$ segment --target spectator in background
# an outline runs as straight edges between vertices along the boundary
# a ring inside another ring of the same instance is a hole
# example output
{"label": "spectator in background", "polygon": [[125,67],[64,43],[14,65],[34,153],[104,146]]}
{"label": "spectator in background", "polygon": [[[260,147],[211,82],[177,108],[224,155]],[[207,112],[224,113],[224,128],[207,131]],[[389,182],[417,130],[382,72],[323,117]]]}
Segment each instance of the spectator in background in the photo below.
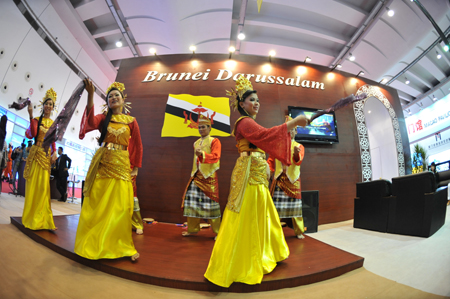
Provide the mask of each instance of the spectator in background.
{"label": "spectator in background", "polygon": [[3,179],[9,182],[11,178],[12,166],[12,160],[11,155],[13,151],[13,148],[12,144],[9,144],[9,148],[7,158],[6,168],[4,170],[3,175]]}
{"label": "spectator in background", "polygon": [[57,188],[61,195],[61,197],[58,201],[66,202],[67,198],[67,179],[69,175],[68,170],[71,166],[71,159],[65,154],[63,154],[63,148],[59,146],[58,150],[58,154],[59,156],[55,163],[56,165],[56,171],[55,175]]}
{"label": "spectator in background", "polygon": [[32,140],[29,140],[28,142],[28,146],[24,149],[22,157],[22,161],[26,161],[29,154],[32,146],[33,144]]}
{"label": "spectator in background", "polygon": [[12,182],[13,188],[13,193],[17,195],[16,180],[17,173],[20,169],[20,165],[22,161],[23,153],[25,149],[25,144],[23,143],[22,142],[21,146],[15,148],[13,154],[10,156],[13,158],[12,171],[12,177],[10,181],[11,184]]}
{"label": "spectator in background", "polygon": [[435,162],[432,162],[430,166],[430,171],[434,173],[435,175],[437,172],[436,166]]}

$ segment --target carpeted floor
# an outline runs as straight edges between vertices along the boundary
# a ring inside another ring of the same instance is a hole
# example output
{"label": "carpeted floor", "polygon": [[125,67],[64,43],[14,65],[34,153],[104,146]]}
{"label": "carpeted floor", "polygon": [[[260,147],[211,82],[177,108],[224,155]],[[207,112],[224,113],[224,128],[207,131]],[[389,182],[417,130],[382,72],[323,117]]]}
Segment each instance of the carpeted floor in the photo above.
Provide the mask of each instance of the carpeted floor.
{"label": "carpeted floor", "polygon": [[[375,274],[363,268],[323,282],[304,286],[262,293],[241,294],[200,292],[166,288],[129,281],[91,269],[59,255],[47,248],[35,242],[23,234],[11,224],[0,224],[0,298],[172,298],[206,298],[215,297],[240,298],[327,298],[446,298],[416,289]],[[8,223],[10,215],[20,215],[23,204],[23,199],[1,194],[0,199],[0,223]],[[69,214],[78,212],[81,206],[77,205],[52,201],[52,206],[55,215],[65,213]],[[432,275],[432,272],[424,275]],[[439,276],[438,272],[433,274]]]}

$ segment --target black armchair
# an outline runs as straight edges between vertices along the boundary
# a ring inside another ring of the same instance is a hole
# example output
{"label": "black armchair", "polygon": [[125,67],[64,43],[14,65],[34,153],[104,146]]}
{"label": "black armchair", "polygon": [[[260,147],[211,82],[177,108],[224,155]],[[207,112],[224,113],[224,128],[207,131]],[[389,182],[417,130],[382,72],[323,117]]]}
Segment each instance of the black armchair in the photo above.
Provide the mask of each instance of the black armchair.
{"label": "black armchair", "polygon": [[423,172],[416,174],[408,175],[392,179],[392,196],[390,206],[388,224],[388,232],[392,233],[424,237],[429,237],[442,227],[445,222],[447,195],[447,188],[443,187],[436,190],[436,183],[434,174],[430,172]]}
{"label": "black armchair", "polygon": [[437,172],[436,175],[436,181],[438,185],[437,184],[438,189],[439,187],[443,187],[448,186],[449,183],[450,185],[450,170],[445,170],[447,171]]}
{"label": "black armchair", "polygon": [[391,182],[384,180],[377,180],[375,181],[356,183],[357,197],[354,201],[354,228],[358,228],[372,230],[382,232],[387,232],[388,223],[389,203],[391,192]]}

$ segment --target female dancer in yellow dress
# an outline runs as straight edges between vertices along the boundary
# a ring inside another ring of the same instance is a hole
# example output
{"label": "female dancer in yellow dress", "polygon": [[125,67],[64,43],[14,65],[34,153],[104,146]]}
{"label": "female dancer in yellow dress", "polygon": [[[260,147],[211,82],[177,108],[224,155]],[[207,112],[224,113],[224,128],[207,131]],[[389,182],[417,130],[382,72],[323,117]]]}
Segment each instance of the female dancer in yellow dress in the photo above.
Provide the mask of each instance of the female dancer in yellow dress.
{"label": "female dancer in yellow dress", "polygon": [[[123,92],[125,88],[123,84],[115,82],[108,88],[106,100],[108,109],[106,114],[94,115],[93,98],[95,88],[90,80],[85,80],[86,88],[88,92],[88,103],[82,120],[79,138],[83,139],[86,133],[97,129],[102,133],[98,142],[101,146],[94,155],[86,177],[83,193],[85,197],[80,216],[75,242],[75,253],[89,259],[111,259],[123,257],[130,257],[133,262],[140,257],[133,244],[132,235],[133,193],[132,176],[136,176],[141,165],[143,150],[138,124],[135,118],[122,113],[126,104]],[[130,161],[134,168],[130,169]]]}
{"label": "female dancer in yellow dress", "polygon": [[52,148],[45,152],[42,143],[46,133],[51,126],[53,122],[49,117],[55,106],[57,94],[52,88],[47,91],[42,103],[43,110],[40,117],[33,118],[33,106],[28,104],[28,111],[30,118],[30,126],[26,133],[27,138],[35,138],[35,142],[32,147],[28,156],[24,171],[24,177],[26,181],[25,197],[24,208],[22,218],[22,224],[27,228],[34,230],[46,229],[51,230],[56,230],[53,218],[51,207],[50,177],[51,165],[56,159],[56,148],[55,143],[52,143]]}
{"label": "female dancer in yellow dress", "polygon": [[242,76],[236,81],[236,90],[228,93],[232,98],[234,108],[238,109],[242,117],[237,120],[232,135],[236,138],[238,150],[240,154],[232,174],[228,201],[219,233],[217,237],[205,276],[210,282],[223,287],[228,287],[234,282],[253,284],[261,283],[264,274],[270,273],[275,267],[277,262],[284,260],[289,256],[289,252],[280,223],[279,218],[268,189],[268,165],[265,159],[265,151],[272,155],[287,165],[290,165],[291,149],[291,139],[288,131],[298,125],[305,126],[307,122],[306,116],[300,116],[282,125],[267,129],[257,124],[255,120],[260,106],[258,97],[251,84],[247,79]]}

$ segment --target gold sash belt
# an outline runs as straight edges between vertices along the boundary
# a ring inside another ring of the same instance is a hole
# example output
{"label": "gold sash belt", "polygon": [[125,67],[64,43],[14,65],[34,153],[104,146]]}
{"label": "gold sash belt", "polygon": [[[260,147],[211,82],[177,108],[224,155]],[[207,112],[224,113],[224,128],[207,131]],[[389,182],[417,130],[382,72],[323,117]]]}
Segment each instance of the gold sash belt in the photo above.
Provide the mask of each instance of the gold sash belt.
{"label": "gold sash belt", "polygon": [[110,150],[127,150],[127,146],[113,143],[105,142],[103,142],[101,146],[101,147],[105,147]]}
{"label": "gold sash belt", "polygon": [[240,155],[240,157],[251,156],[256,157],[260,157],[265,158],[265,154],[260,152],[241,152]]}

